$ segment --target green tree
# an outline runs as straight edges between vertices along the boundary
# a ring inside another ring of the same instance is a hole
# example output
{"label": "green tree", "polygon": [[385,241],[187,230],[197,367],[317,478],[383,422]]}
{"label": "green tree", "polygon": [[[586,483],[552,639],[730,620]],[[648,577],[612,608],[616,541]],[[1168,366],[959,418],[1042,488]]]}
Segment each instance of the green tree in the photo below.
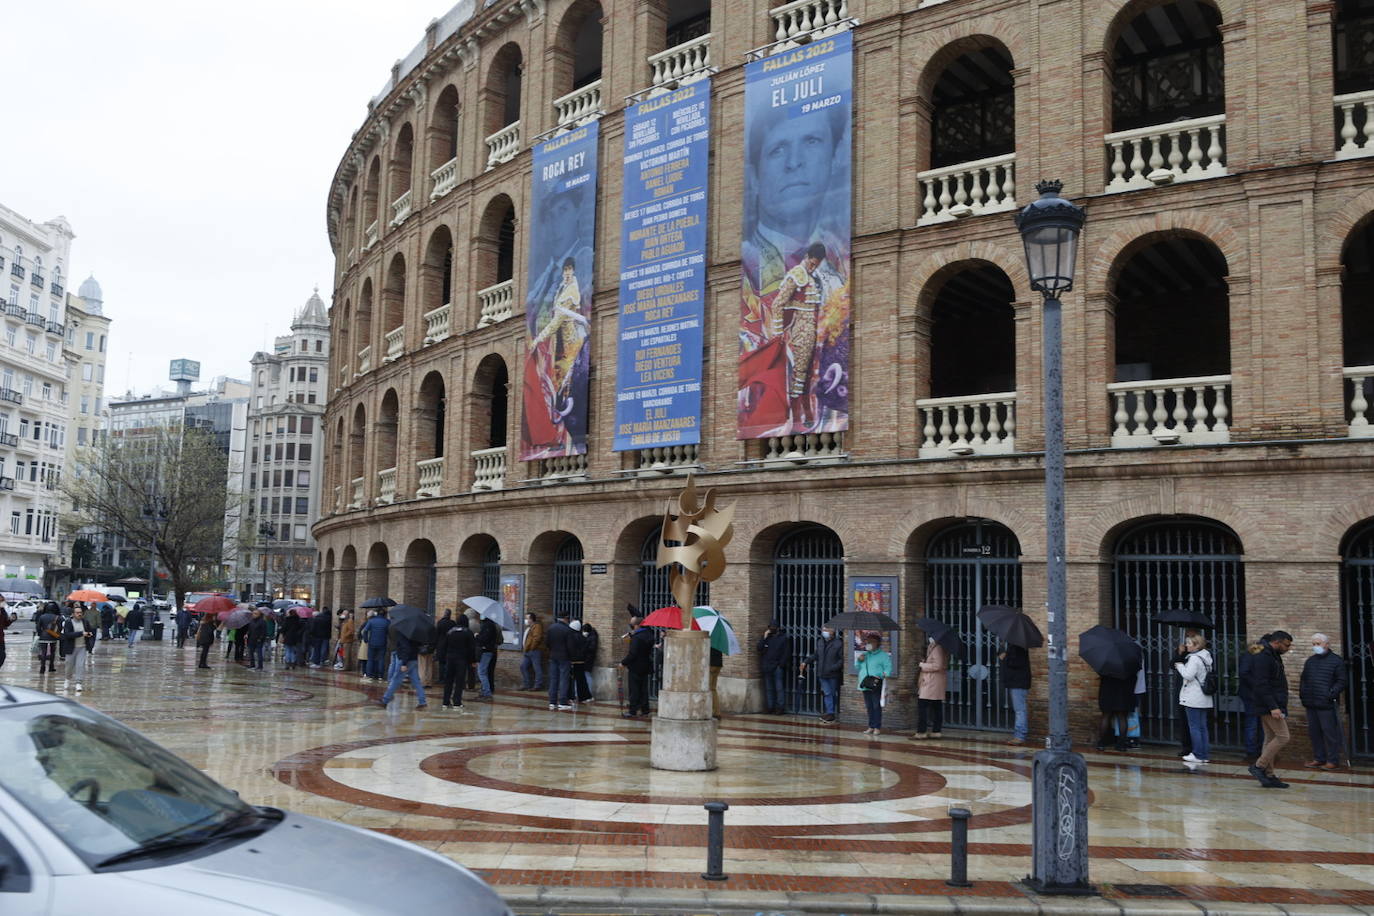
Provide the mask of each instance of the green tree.
{"label": "green tree", "polygon": [[230,499],[227,474],[228,460],[209,432],[191,428],[173,427],[143,430],[134,435],[108,435],[95,446],[80,451],[61,484],[73,510],[66,522],[70,530],[88,527],[123,537],[133,548],[152,546],[169,576],[178,607],[184,603],[185,595],[206,579],[218,579],[225,559],[224,526]]}

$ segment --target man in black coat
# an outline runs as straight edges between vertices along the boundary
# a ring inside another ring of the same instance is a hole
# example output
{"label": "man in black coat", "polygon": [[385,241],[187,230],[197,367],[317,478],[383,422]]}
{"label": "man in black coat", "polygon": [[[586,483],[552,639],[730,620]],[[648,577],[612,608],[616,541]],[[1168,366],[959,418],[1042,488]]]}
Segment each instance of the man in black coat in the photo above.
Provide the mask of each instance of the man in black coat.
{"label": "man in black coat", "polygon": [[491,699],[494,693],[494,674],[497,651],[503,640],[501,628],[490,618],[482,617],[476,637],[479,654],[478,673],[480,684],[479,699]]}
{"label": "man in black coat", "polygon": [[463,692],[468,670],[477,660],[477,642],[470,629],[467,617],[461,616],[454,620],[447,614],[445,618],[449,624],[439,637],[435,654],[444,674],[442,708],[463,708]]}
{"label": "man in black coat", "polygon": [[1274,767],[1278,754],[1289,741],[1289,731],[1287,723],[1288,685],[1282,657],[1291,647],[1292,635],[1284,631],[1278,630],[1270,634],[1262,649],[1253,657],[1250,668],[1251,680],[1250,688],[1265,737],[1260,757],[1248,769],[1264,788],[1287,788],[1288,784],[1277,778]]}
{"label": "man in black coat", "polygon": [[774,621],[766,630],[758,646],[760,657],[760,667],[764,683],[766,712],[780,715],[785,713],[786,701],[786,673],[791,662],[792,650],[791,637],[778,622]]}
{"label": "man in black coat", "polygon": [[833,627],[824,626],[812,652],[802,663],[800,669],[803,676],[809,668],[813,670],[818,680],[822,694],[823,711],[820,722],[827,725],[832,724],[836,721],[838,694],[844,668],[844,652],[842,640],[838,638]]}
{"label": "man in black coat", "polygon": [[571,677],[571,665],[574,653],[580,655],[573,641],[581,639],[569,625],[569,614],[560,611],[545,635],[546,649],[548,657],[548,696],[550,709],[567,710],[574,708],[568,703],[568,690]]}
{"label": "man in black coat", "polygon": [[262,671],[267,640],[267,622],[262,608],[255,608],[252,612],[251,619],[244,627],[248,651],[248,666]]}
{"label": "man in black coat", "polygon": [[634,617],[632,621],[632,630],[627,653],[620,665],[627,673],[628,708],[623,717],[632,718],[649,715],[649,680],[653,669],[654,635],[652,629],[642,626],[642,618]]}
{"label": "man in black coat", "polygon": [[128,647],[133,648],[138,640],[140,632],[144,625],[144,613],[141,607],[136,605],[127,614],[125,618],[125,623],[128,633]]}
{"label": "man in black coat", "polygon": [[321,668],[325,662],[333,628],[332,617],[329,609],[325,608],[319,613],[311,617],[308,622],[309,642],[307,656],[309,667],[313,669]]}
{"label": "man in black coat", "polygon": [[1312,654],[1305,663],[1300,677],[1299,696],[1306,713],[1314,758],[1305,765],[1309,768],[1333,770],[1340,768],[1344,740],[1339,718],[1339,700],[1347,685],[1345,661],[1330,649],[1330,640],[1325,634],[1316,633],[1311,636]]}
{"label": "man in black coat", "polygon": [[[436,622],[436,647],[442,645],[446,634],[454,626],[453,613],[451,609],[446,609],[441,619]],[[439,683],[443,684],[446,678],[446,668],[442,654],[436,651],[435,658]]]}

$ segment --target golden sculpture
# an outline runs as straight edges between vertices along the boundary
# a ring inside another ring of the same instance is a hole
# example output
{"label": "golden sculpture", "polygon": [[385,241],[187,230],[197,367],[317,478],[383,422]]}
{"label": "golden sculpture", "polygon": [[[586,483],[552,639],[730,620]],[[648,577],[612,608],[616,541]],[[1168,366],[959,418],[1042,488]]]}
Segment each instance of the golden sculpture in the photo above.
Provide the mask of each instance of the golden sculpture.
{"label": "golden sculpture", "polygon": [[[657,567],[674,564],[669,573],[670,591],[682,612],[683,630],[690,629],[692,610],[700,581],[712,582],[719,578],[726,568],[724,549],[732,539],[734,506],[716,509],[714,490],[706,489],[703,501],[698,505],[694,478],[689,475],[686,487],[677,499],[676,514],[671,499],[665,514],[661,539],[657,555]],[[669,541],[679,542],[670,546]]]}

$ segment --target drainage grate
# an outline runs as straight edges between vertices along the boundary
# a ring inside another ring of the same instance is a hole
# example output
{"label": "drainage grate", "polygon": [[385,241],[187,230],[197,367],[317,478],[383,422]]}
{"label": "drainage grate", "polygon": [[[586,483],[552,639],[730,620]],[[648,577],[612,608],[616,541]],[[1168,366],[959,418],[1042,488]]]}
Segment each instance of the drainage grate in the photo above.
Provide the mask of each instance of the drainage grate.
{"label": "drainage grate", "polygon": [[1184,893],[1173,886],[1153,884],[1113,884],[1112,889],[1125,896],[1138,897],[1184,897]]}

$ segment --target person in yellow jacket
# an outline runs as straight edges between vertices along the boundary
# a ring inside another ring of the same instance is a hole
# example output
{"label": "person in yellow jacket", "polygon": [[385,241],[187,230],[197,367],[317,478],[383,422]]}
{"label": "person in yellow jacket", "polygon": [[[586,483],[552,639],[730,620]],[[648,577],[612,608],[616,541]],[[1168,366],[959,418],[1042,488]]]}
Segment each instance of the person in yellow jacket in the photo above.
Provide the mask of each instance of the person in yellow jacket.
{"label": "person in yellow jacket", "polygon": [[545,660],[546,648],[545,629],[537,614],[529,613],[526,617],[526,624],[523,648],[524,653],[521,665],[522,690],[545,690]]}

